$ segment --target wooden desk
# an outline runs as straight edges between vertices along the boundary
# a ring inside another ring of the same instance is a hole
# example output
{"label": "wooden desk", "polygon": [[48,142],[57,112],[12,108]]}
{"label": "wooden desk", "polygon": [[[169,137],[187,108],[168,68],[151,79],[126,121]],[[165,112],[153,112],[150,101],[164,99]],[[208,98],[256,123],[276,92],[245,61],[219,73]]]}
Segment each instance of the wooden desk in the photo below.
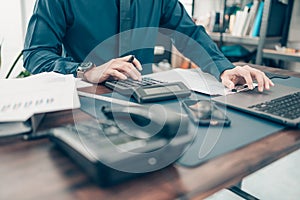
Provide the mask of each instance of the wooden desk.
{"label": "wooden desk", "polygon": [[[185,197],[193,199],[201,199],[208,196],[221,189],[232,185],[236,183],[246,176],[288,154],[300,148],[300,130],[286,129],[249,145],[209,161],[196,168],[186,168],[177,165],[171,166],[160,171],[141,177],[135,179],[113,187],[104,189],[97,186],[84,174],[85,173],[67,157],[58,150],[46,139],[31,141],[23,141],[20,139],[12,139],[0,140],[0,199],[29,199],[31,200],[62,199],[66,200],[71,199],[131,199],[172,199],[180,197]],[[43,129],[76,120],[88,119],[90,117],[79,110],[70,111],[56,112],[47,114],[40,128]],[[294,73],[278,69],[274,69],[263,67],[259,69],[290,75],[294,75],[300,77],[300,73]],[[96,92],[105,92],[102,87],[98,87]],[[95,87],[89,89],[92,91]]]}

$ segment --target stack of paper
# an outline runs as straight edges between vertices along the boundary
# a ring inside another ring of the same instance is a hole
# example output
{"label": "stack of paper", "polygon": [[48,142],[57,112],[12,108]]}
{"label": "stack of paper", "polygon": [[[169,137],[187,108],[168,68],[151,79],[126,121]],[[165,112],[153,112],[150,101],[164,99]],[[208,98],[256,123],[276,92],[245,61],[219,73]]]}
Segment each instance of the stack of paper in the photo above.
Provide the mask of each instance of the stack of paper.
{"label": "stack of paper", "polygon": [[6,122],[25,121],[35,114],[70,109],[79,108],[80,104],[76,88],[75,80],[72,75],[63,75],[52,72],[48,73],[43,73],[25,78],[21,79],[6,79],[0,80],[0,92],[1,96],[0,101],[0,122]]}

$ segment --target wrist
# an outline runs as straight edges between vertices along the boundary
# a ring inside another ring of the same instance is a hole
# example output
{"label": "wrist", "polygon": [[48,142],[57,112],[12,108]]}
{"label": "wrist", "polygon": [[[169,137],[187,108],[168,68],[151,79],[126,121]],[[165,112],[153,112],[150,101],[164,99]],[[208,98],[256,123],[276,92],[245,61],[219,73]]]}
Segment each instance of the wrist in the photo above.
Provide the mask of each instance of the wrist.
{"label": "wrist", "polygon": [[222,81],[224,77],[227,70],[225,70],[220,74],[219,79],[221,81]]}
{"label": "wrist", "polygon": [[77,78],[81,78],[83,80],[87,80],[86,76],[86,72],[87,72],[94,68],[95,67],[97,66],[94,63],[90,62],[82,62],[84,63],[80,63],[78,66],[77,71],[76,69],[77,74]]}

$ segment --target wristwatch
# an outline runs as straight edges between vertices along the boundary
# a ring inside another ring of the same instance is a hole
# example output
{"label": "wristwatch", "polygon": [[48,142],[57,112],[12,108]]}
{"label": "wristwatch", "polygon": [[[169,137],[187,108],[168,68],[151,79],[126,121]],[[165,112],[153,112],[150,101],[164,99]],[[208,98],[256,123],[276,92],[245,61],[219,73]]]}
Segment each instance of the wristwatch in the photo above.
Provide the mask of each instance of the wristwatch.
{"label": "wristwatch", "polygon": [[87,72],[88,71],[94,67],[95,67],[95,64],[91,62],[84,62],[80,64],[79,65],[77,69],[77,78],[83,78],[81,79],[86,80],[84,76],[85,72]]}

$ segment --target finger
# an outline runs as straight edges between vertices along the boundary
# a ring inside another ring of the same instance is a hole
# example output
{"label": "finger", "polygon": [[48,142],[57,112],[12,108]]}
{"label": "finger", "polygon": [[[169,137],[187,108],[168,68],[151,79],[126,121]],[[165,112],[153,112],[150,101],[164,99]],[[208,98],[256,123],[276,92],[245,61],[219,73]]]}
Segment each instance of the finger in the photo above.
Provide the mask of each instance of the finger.
{"label": "finger", "polygon": [[143,69],[141,63],[135,58],[133,61],[134,66],[140,71],[144,70]]}
{"label": "finger", "polygon": [[264,77],[264,88],[268,90],[270,89],[270,83],[268,79]]}
{"label": "finger", "polygon": [[126,80],[127,78],[127,76],[117,70],[112,69],[110,70],[109,70],[108,74],[114,78],[114,79],[121,80]]}
{"label": "finger", "polygon": [[267,80],[268,79],[270,87],[271,86],[275,86],[275,85],[271,79],[269,79],[266,75]]}
{"label": "finger", "polygon": [[258,90],[259,92],[263,92],[264,88],[269,87],[267,83],[264,81],[268,80],[265,78],[267,78],[263,72],[259,70],[252,68],[248,66],[247,66],[244,68],[248,70],[249,71],[250,71],[252,77],[254,77],[257,82],[258,86]]}
{"label": "finger", "polygon": [[115,61],[113,65],[113,69],[120,71],[118,72],[123,72],[123,74],[128,74],[130,78],[132,78],[134,80],[141,80],[141,75],[139,71],[133,66],[133,64],[127,62],[121,61]]}
{"label": "finger", "polygon": [[230,71],[230,80],[235,84],[233,85],[240,84],[246,84],[246,83],[245,79],[241,76],[239,71],[243,70],[244,69],[240,66],[235,66],[237,67],[231,70]]}
{"label": "finger", "polygon": [[264,88],[265,87],[269,84],[266,85],[265,79],[262,73],[258,72],[254,72],[255,79],[257,80],[258,87],[258,91],[261,92],[263,92]]}
{"label": "finger", "polygon": [[230,77],[227,76],[223,77],[222,82],[223,86],[224,85],[231,90],[234,89],[235,85],[229,78]]}
{"label": "finger", "polygon": [[129,65],[131,69],[135,68],[136,70],[136,68],[133,62],[136,62],[136,58],[133,56],[125,56],[127,57],[123,57],[115,59],[114,60],[115,65],[117,63],[118,63],[122,65],[124,65],[128,67]]}
{"label": "finger", "polygon": [[130,61],[130,63],[132,63],[134,66],[136,68],[140,71],[143,69],[141,64],[138,60],[138,59],[134,57],[134,58],[131,62],[130,60],[131,59],[133,55],[127,55],[129,56],[120,57],[119,59],[123,61],[128,62]]}
{"label": "finger", "polygon": [[270,86],[274,86],[274,83],[264,74],[265,83],[265,87],[268,91],[270,88]]}
{"label": "finger", "polygon": [[240,67],[237,71],[238,75],[239,75],[244,78],[244,81],[245,79],[247,86],[248,84],[248,88],[252,90],[253,88],[253,81],[251,75],[251,73],[246,69],[241,67],[241,69]]}
{"label": "finger", "polygon": [[141,73],[136,69],[132,63],[125,63],[124,71],[125,69],[125,71],[129,76],[130,77],[134,80],[141,80]]}
{"label": "finger", "polygon": [[274,84],[265,74],[265,73],[259,70],[252,68],[248,66],[248,68],[254,76],[256,79],[258,83],[258,90],[261,92],[265,89],[269,90],[270,88],[270,86],[274,86]]}

